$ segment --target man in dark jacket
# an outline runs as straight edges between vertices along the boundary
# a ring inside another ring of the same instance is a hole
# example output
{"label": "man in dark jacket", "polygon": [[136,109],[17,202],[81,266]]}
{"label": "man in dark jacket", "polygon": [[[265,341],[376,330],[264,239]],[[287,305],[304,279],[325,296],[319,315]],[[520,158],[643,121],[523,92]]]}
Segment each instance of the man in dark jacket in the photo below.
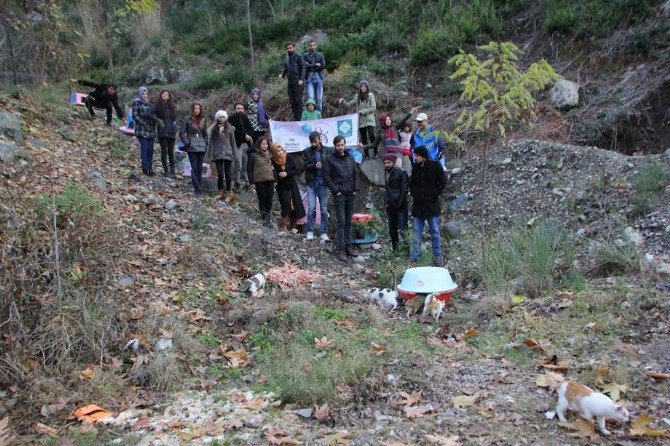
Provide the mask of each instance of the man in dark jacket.
{"label": "man in dark jacket", "polygon": [[316,109],[322,113],[323,89],[323,82],[325,66],[326,66],[324,54],[317,51],[317,42],[313,39],[308,43],[309,51],[303,54],[303,57],[307,74],[306,81],[308,98],[316,101]]}
{"label": "man in dark jacket", "polygon": [[407,201],[408,189],[408,173],[401,168],[395,165],[396,157],[394,153],[386,153],[383,158],[383,162],[385,169],[385,186],[386,192],[385,199],[386,211],[388,219],[389,234],[391,239],[393,250],[397,249],[399,240],[398,231],[404,231],[407,229],[408,215],[408,205]]}
{"label": "man in dark jacket", "polygon": [[307,200],[308,204],[306,236],[307,240],[312,240],[314,236],[314,231],[316,212],[316,201],[318,197],[319,202],[321,219],[320,222],[320,237],[323,242],[328,241],[328,190],[324,181],[323,172],[323,164],[325,160],[332,152],[331,148],[324,147],[321,141],[321,136],[318,132],[314,131],[309,134],[310,146],[303,150],[303,162],[305,174],[305,181],[307,185]]}
{"label": "man in dark jacket", "polygon": [[412,211],[414,236],[412,241],[411,260],[415,263],[420,256],[422,236],[425,222],[428,222],[435,266],[442,266],[442,255],[439,222],[440,224],[440,195],[446,187],[446,181],[443,169],[439,162],[430,160],[428,150],[423,145],[414,149],[415,162],[412,166],[412,174],[409,184],[410,191],[413,198],[413,206]]}
{"label": "man in dark jacket", "polygon": [[107,125],[111,126],[112,120],[113,107],[116,111],[118,118],[123,120],[125,116],[118,102],[118,97],[115,84],[100,84],[89,81],[79,80],[76,83],[96,89],[87,95],[85,99],[85,104],[89,112],[91,117],[95,116],[94,108],[106,109],[106,121]]}
{"label": "man in dark jacket", "polygon": [[283,69],[279,77],[287,77],[288,83],[288,98],[292,109],[293,121],[300,121],[303,109],[302,101],[303,87],[306,71],[303,57],[295,52],[295,46],[291,41],[285,45],[287,53],[284,59]]}
{"label": "man in dark jacket", "polygon": [[358,253],[352,248],[352,218],[354,210],[355,198],[359,190],[359,178],[358,169],[353,158],[345,152],[345,138],[339,135],[334,138],[335,152],[326,158],[323,166],[325,183],[333,195],[337,221],[337,246],[339,259],[346,262],[348,256],[354,256]]}
{"label": "man in dark jacket", "polygon": [[238,101],[235,105],[235,113],[229,118],[229,122],[234,128],[235,139],[238,150],[235,155],[235,160],[233,176],[235,183],[235,188],[239,189],[241,181],[247,182],[246,174],[247,160],[247,150],[252,144],[253,127],[245,112],[245,105]]}

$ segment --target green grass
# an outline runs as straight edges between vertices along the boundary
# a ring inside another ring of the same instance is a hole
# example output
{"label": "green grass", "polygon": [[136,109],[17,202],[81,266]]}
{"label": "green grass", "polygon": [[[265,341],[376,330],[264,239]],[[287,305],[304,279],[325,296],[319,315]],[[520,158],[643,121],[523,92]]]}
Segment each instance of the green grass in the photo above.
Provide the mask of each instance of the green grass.
{"label": "green grass", "polygon": [[631,198],[631,203],[633,207],[632,215],[637,216],[643,215],[649,212],[653,209],[652,202],[667,183],[669,178],[667,167],[660,163],[655,164],[651,164],[641,167],[632,180],[635,193]]}
{"label": "green grass", "polygon": [[[55,200],[56,220],[58,225],[61,226],[69,222],[75,224],[88,219],[93,215],[97,215],[102,210],[102,204],[98,198],[90,194],[86,187],[81,183],[73,181],[68,181],[62,191],[55,196]],[[50,226],[53,211],[54,197],[47,193],[43,193],[37,198],[36,205],[36,212],[40,215],[43,220],[45,225]]]}

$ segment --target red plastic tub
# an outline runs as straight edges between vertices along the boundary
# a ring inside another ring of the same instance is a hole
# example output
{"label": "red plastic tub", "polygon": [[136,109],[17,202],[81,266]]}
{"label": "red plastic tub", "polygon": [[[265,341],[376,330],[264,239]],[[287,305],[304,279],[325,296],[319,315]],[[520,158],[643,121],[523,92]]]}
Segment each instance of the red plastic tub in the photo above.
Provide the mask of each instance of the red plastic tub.
{"label": "red plastic tub", "polygon": [[[451,296],[456,292],[456,288],[452,290],[437,292],[437,299],[444,302],[445,306],[449,304],[451,300]],[[428,294],[423,294],[405,291],[398,289],[398,292],[405,302],[419,297],[424,298]]]}

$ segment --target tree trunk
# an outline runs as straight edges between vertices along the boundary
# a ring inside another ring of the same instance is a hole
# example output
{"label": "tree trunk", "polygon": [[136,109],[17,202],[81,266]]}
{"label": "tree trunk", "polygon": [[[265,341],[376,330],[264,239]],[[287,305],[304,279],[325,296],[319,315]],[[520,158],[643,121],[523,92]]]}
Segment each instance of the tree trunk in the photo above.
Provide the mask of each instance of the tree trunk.
{"label": "tree trunk", "polygon": [[246,8],[247,20],[249,39],[250,56],[251,64],[252,68],[253,68],[255,63],[254,56],[253,44],[252,33],[251,23],[250,4],[250,0],[246,0]]}

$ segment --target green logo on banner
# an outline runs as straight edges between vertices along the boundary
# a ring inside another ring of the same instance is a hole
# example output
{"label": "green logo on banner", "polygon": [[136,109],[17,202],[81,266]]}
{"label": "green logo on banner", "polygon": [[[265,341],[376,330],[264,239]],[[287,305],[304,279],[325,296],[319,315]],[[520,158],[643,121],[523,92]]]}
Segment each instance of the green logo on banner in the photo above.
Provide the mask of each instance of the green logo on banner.
{"label": "green logo on banner", "polygon": [[337,123],[338,135],[340,135],[346,137],[351,137],[353,128],[352,123],[353,122],[349,119],[345,120],[338,120]]}

